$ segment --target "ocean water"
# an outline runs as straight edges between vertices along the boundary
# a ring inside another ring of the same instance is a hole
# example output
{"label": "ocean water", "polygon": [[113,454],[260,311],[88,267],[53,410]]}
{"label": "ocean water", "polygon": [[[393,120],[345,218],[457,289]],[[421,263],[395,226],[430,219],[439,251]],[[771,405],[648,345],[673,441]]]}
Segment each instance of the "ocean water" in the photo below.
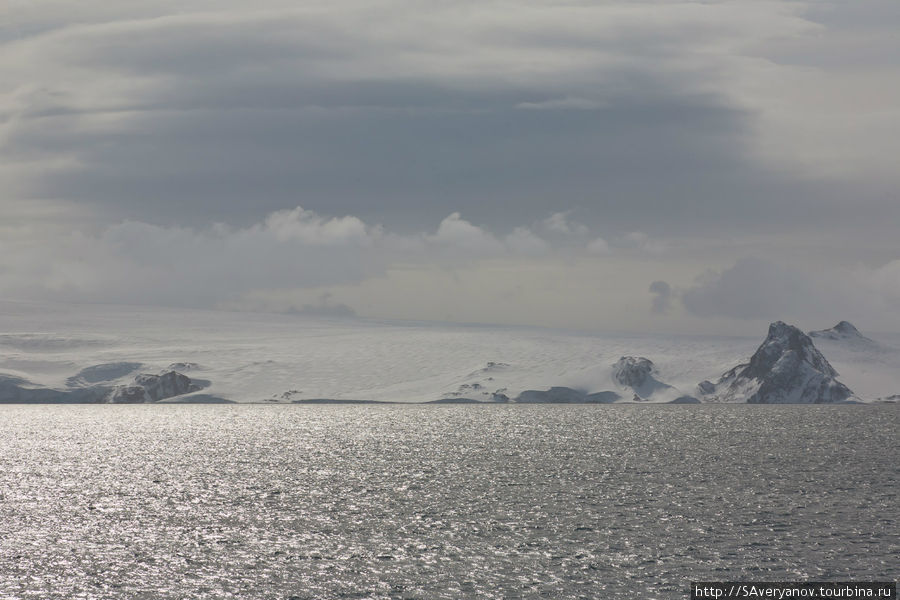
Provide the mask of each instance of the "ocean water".
{"label": "ocean water", "polygon": [[895,580],[900,575],[898,406],[225,406],[6,406],[0,406],[0,599],[18,598],[261,598],[686,598],[690,580]]}

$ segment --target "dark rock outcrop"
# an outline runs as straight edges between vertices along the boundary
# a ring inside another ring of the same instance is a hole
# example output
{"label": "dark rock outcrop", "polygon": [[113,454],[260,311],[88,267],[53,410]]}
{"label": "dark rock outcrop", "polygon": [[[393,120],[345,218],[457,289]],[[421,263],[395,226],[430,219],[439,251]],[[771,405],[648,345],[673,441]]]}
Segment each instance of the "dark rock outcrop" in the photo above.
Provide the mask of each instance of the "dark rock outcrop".
{"label": "dark rock outcrop", "polygon": [[442,398],[435,400],[429,401],[428,404],[481,404],[486,403],[477,399],[467,398],[460,398],[452,397],[450,398]]}
{"label": "dark rock outcrop", "polygon": [[135,378],[135,384],[143,388],[152,401],[156,401],[200,390],[201,388],[193,383],[189,377],[175,371],[169,370],[156,375],[143,374],[139,375]]}
{"label": "dark rock outcrop", "polygon": [[107,398],[110,403],[122,403],[153,402],[197,391],[203,389],[184,374],[169,370],[156,375],[150,374],[141,374],[136,376],[133,385],[127,386],[116,386]]}
{"label": "dark rock outcrop", "polygon": [[567,387],[558,386],[545,390],[528,390],[524,391],[516,397],[515,402],[520,403],[587,403],[602,404],[615,402],[622,397],[616,392],[607,391],[588,394],[579,390]]}
{"label": "dark rock outcrop", "polygon": [[674,399],[668,403],[673,404],[700,404],[700,400],[692,396],[686,395]]}
{"label": "dark rock outcrop", "polygon": [[546,390],[525,390],[516,397],[515,402],[520,403],[583,403],[585,398],[585,393],[568,387],[556,386]]}
{"label": "dark rock outcrop", "polygon": [[710,395],[714,393],[716,389],[716,385],[708,380],[704,380],[697,385],[698,392],[702,395]]}
{"label": "dark rock outcrop", "polygon": [[152,402],[145,389],[140,386],[132,385],[130,386],[117,386],[108,395],[107,400],[109,403],[124,404]]}
{"label": "dark rock outcrop", "polygon": [[653,363],[648,359],[643,357],[623,356],[616,363],[613,368],[613,378],[620,384],[624,386],[635,388],[643,386],[651,376],[653,369]]}
{"label": "dark rock outcrop", "polygon": [[636,397],[635,401],[642,401],[649,398],[659,391],[672,389],[672,387],[658,380],[654,376],[656,370],[652,361],[644,357],[622,356],[613,366],[613,379],[620,385],[631,390]]}
{"label": "dark rock outcrop", "polygon": [[587,403],[604,404],[614,403],[621,399],[621,395],[612,391],[603,391],[601,392],[587,394],[584,401]]}

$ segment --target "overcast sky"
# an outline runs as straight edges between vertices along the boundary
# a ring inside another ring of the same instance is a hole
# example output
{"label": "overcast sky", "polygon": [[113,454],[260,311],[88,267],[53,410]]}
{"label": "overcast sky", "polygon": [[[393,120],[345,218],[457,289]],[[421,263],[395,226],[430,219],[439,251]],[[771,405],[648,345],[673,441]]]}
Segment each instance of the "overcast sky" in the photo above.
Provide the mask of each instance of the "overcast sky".
{"label": "overcast sky", "polygon": [[765,322],[780,318],[818,329],[848,318],[865,331],[900,331],[900,7],[896,0],[736,2],[372,1],[124,1],[12,0],[0,19],[0,298],[175,305],[471,322],[526,324],[598,330],[758,333]]}

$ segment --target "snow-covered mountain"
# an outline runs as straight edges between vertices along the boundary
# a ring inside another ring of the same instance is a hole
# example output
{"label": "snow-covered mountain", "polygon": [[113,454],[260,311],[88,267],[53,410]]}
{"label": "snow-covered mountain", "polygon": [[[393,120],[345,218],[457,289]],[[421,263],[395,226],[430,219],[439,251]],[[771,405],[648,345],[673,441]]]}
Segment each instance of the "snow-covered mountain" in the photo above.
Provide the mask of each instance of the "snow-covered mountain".
{"label": "snow-covered mountain", "polygon": [[839,340],[854,339],[871,341],[860,333],[856,327],[847,321],[841,321],[836,325],[829,329],[810,331],[808,335],[814,338],[822,338],[834,340]]}
{"label": "snow-covered mountain", "polygon": [[837,380],[837,372],[814,345],[811,338],[794,326],[779,321],[771,324],[766,339],[753,355],[748,363],[739,365],[724,373],[717,383],[702,382],[698,387],[707,401],[720,402],[742,402],[758,404],[793,403],[832,403],[843,402],[853,398],[853,394],[847,386]]}
{"label": "snow-covered mountain", "polygon": [[841,321],[836,325],[829,329],[810,331],[808,335],[818,341],[833,341],[840,342],[846,346],[861,350],[872,348],[880,348],[879,344],[873,340],[861,334],[855,326],[847,321]]}
{"label": "snow-covered mountain", "polygon": [[615,382],[620,386],[623,391],[630,392],[632,400],[637,401],[669,402],[688,403],[695,399],[683,393],[675,387],[657,379],[657,370],[655,365],[648,357],[622,356],[613,366],[612,376]]}
{"label": "snow-covered mountain", "polygon": [[885,399],[889,401],[897,401],[897,397],[900,393],[900,343],[888,344],[880,340],[875,340],[862,334],[849,322],[843,321],[831,329],[809,332],[815,344],[841,374],[841,378],[859,397],[867,399]]}
{"label": "snow-covered mountain", "polygon": [[[322,399],[410,402],[570,402],[601,403],[641,401],[652,402],[693,402],[692,395],[708,402],[717,394],[684,394],[705,379],[714,381],[737,364],[744,366],[759,344],[759,338],[676,335],[604,335],[524,328],[384,322],[304,316],[88,305],[23,304],[0,301],[0,402],[29,401],[107,401],[110,392],[140,385],[135,379],[143,373],[174,371],[191,380],[189,385],[173,375],[167,401],[295,402]],[[876,345],[862,348],[844,339],[814,338],[816,351],[841,374],[839,380],[865,401],[900,395],[900,336],[878,335]],[[120,391],[118,399],[154,400],[163,396],[143,390]],[[713,384],[722,400],[743,401],[753,393],[742,396]],[[819,368],[821,377],[834,379],[826,368]]]}

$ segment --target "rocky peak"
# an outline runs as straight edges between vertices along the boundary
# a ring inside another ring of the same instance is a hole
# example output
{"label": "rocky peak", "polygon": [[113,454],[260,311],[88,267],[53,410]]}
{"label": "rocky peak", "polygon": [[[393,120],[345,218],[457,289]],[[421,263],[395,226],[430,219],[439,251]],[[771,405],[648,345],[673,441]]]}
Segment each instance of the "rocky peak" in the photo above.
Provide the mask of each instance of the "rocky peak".
{"label": "rocky peak", "polygon": [[645,357],[623,356],[613,365],[612,376],[615,382],[627,390],[633,393],[635,401],[668,401],[681,394],[676,388],[660,381],[656,377],[656,368],[653,362]]}
{"label": "rocky peak", "polygon": [[192,383],[191,379],[185,375],[171,370],[161,372],[159,375],[145,374],[138,375],[135,379],[135,385],[139,386],[145,389],[149,397],[155,401],[164,399],[199,390],[200,388]]}
{"label": "rocky peak", "polygon": [[846,401],[853,393],[843,384],[835,379],[837,373],[824,357],[815,347],[810,337],[797,328],[779,321],[770,325],[768,335],[747,364],[739,365],[724,374],[715,386],[708,386],[710,395],[720,401],[756,403],[825,403]]}
{"label": "rocky peak", "polygon": [[168,369],[158,374],[140,374],[135,377],[133,385],[127,386],[118,386],[109,394],[108,401],[116,403],[153,402],[200,390],[202,388],[185,375]]}
{"label": "rocky peak", "polygon": [[654,369],[653,362],[644,357],[624,356],[617,361],[613,367],[613,378],[621,385],[633,388],[638,388],[644,385],[651,376]]}
{"label": "rocky peak", "polygon": [[846,334],[861,335],[857,328],[853,325],[847,321],[841,321],[832,329],[839,333]]}
{"label": "rocky peak", "polygon": [[778,320],[770,325],[767,337],[751,358],[750,362],[745,372],[745,376],[755,378],[763,377],[774,370],[795,368],[802,363],[806,363],[813,369],[831,377],[836,377],[837,373],[824,357],[815,347],[811,339],[799,329]]}

